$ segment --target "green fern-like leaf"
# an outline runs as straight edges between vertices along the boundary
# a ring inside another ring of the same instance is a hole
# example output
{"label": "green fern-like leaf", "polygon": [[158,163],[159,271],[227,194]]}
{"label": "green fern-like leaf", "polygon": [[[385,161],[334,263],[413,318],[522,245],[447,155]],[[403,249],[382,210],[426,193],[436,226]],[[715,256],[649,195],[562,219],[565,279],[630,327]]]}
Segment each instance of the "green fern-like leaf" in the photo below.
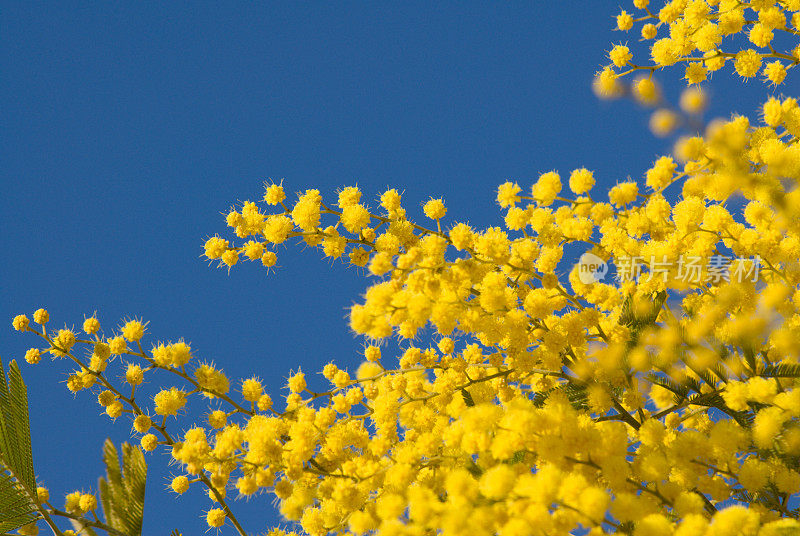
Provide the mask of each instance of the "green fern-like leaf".
{"label": "green fern-like leaf", "polygon": [[550,395],[555,389],[552,388],[547,390],[535,393],[532,398],[532,402],[535,407],[539,408],[543,407]]}
{"label": "green fern-like leaf", "polygon": [[15,360],[11,362],[8,378],[0,359],[0,532],[7,532],[34,521],[38,516],[34,497],[36,489],[32,456],[28,410],[27,391]]}
{"label": "green fern-like leaf", "polygon": [[763,371],[759,375],[763,377],[786,378],[796,378],[800,377],[800,364],[783,364],[779,365],[772,365],[765,367]]}
{"label": "green fern-like leaf", "polygon": [[546,402],[553,393],[560,392],[565,393],[572,407],[578,410],[588,410],[588,394],[587,387],[583,385],[569,383],[565,383],[544,391],[535,393],[532,399],[533,404],[538,408],[543,407]]}
{"label": "green fern-like leaf", "polygon": [[564,390],[572,407],[578,410],[588,410],[588,391],[586,385],[568,383],[564,388]]}
{"label": "green fern-like leaf", "polygon": [[629,343],[634,346],[641,332],[646,328],[655,324],[659,314],[662,309],[668,294],[664,291],[659,291],[652,296],[652,306],[646,311],[637,313],[634,309],[633,300],[631,296],[627,296],[622,305],[622,311],[619,319],[619,323],[628,327],[631,333],[631,339]]}
{"label": "green fern-like leaf", "polygon": [[656,375],[652,373],[648,375],[648,379],[653,383],[662,387],[672,392],[675,397],[675,403],[680,403],[688,397],[690,391],[689,387],[680,384],[668,378]]}
{"label": "green fern-like leaf", "polygon": [[122,466],[120,470],[120,460],[118,450],[108,438],[103,447],[103,459],[106,466],[106,478],[100,478],[98,487],[104,514],[108,525],[130,536],[141,536],[143,520],[145,489],[147,467],[141,450],[127,443],[122,443]]}
{"label": "green fern-like leaf", "polygon": [[754,416],[751,412],[743,411],[737,411],[733,410],[726,405],[723,398],[717,393],[705,393],[690,397],[688,400],[689,404],[703,406],[717,409],[731,417],[741,426],[747,428],[753,427]]}

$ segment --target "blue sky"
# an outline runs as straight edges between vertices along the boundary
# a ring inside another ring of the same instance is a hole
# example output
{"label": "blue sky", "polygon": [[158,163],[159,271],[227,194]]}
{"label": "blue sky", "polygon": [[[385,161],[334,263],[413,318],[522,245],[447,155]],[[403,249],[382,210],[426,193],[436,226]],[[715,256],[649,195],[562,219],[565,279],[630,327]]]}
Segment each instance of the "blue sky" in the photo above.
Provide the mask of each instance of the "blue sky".
{"label": "blue sky", "polygon": [[[637,40],[611,31],[617,2],[560,2],[244,3],[121,3],[5,2],[0,9],[0,59],[2,194],[0,198],[0,319],[0,357],[22,359],[33,338],[12,332],[11,317],[45,306],[50,310],[53,326],[76,325],[95,310],[107,330],[134,316],[147,319],[153,340],[186,338],[200,359],[216,361],[233,379],[258,374],[275,395],[292,367],[316,372],[329,360],[354,368],[363,343],[348,331],[345,312],[369,284],[362,273],[295,245],[279,250],[279,270],[269,275],[253,264],[239,265],[229,276],[200,259],[204,237],[224,230],[223,212],[234,202],[261,197],[263,180],[283,180],[288,192],[317,187],[331,200],[340,186],[359,184],[370,201],[388,186],[404,190],[409,213],[416,217],[428,196],[444,196],[451,218],[483,227],[501,222],[494,200],[496,185],[514,179],[526,188],[541,172],[586,167],[595,170],[599,189],[641,174],[672,143],[649,136],[646,112],[629,102],[599,102],[590,91],[591,78],[612,43]],[[22,364],[30,395],[36,471],[57,498],[76,488],[96,489],[102,441],[107,435],[118,443],[131,437],[126,423],[111,424],[90,394],[71,395],[62,384],[69,369],[48,359],[35,367]],[[177,499],[164,492],[166,456],[148,455],[151,467],[144,533],[165,533],[175,527],[190,535],[206,528],[199,512],[209,506],[196,491]],[[753,112],[764,87],[756,80],[743,87],[727,73],[711,84],[712,115]],[[244,526],[255,534],[277,520],[268,499],[262,497],[235,505]],[[677,101],[680,74],[661,75],[672,102]]]}

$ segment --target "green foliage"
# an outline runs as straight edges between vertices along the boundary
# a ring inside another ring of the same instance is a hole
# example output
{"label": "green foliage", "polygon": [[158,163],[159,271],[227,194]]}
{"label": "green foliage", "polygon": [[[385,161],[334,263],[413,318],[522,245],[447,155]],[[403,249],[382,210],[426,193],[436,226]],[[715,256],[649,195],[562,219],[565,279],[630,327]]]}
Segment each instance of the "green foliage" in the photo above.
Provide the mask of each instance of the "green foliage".
{"label": "green foliage", "polygon": [[542,408],[550,396],[556,392],[563,392],[573,408],[579,411],[585,411],[589,409],[588,404],[588,393],[586,384],[564,383],[547,390],[535,393],[532,399],[534,406],[538,408]]}
{"label": "green foliage", "polygon": [[656,324],[658,316],[662,309],[668,295],[664,290],[654,293],[652,305],[647,311],[639,312],[638,316],[634,308],[633,301],[630,296],[626,297],[623,303],[622,310],[619,320],[619,323],[628,327],[631,331],[631,337],[630,346],[634,346],[643,330]]}
{"label": "green foliage", "polygon": [[147,468],[143,454],[139,447],[134,447],[127,443],[122,443],[122,470],[120,464],[118,451],[109,438],[104,442],[103,453],[103,459],[106,466],[107,478],[100,477],[98,485],[100,494],[100,498],[107,524],[113,528],[129,536],[139,536],[142,531],[146,476]]}
{"label": "green foliage", "polygon": [[0,359],[0,531],[7,532],[34,521],[38,517],[35,499],[36,495],[36,486],[33,465],[28,410],[27,391],[16,362],[12,360],[7,378]]}
{"label": "green foliage", "polygon": [[467,389],[463,388],[462,387],[461,392],[461,393],[464,399],[465,404],[469,407],[471,407],[475,405],[475,404],[471,395]]}
{"label": "green foliage", "polygon": [[800,364],[790,364],[770,365],[765,367],[759,376],[763,377],[786,378],[796,378],[800,377]]}

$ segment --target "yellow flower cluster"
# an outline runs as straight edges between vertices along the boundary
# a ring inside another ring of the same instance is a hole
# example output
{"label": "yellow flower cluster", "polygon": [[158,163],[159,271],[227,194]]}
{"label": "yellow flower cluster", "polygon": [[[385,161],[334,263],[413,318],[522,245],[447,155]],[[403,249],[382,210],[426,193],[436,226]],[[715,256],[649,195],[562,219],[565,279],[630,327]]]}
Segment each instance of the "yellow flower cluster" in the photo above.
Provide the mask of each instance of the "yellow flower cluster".
{"label": "yellow flower cluster", "polygon": [[598,83],[608,93],[616,93],[616,78],[637,70],[652,71],[678,64],[685,65],[684,77],[688,84],[697,84],[707,79],[710,73],[721,70],[729,61],[737,74],[744,78],[751,78],[761,73],[768,84],[777,85],[783,84],[788,70],[800,64],[800,3],[796,0],[760,0],[745,2],[738,0],[670,0],[658,8],[650,5],[649,0],[635,0],[633,15],[624,10],[616,17],[616,29],[626,33],[632,32],[635,26],[639,28],[639,38],[649,44],[649,59],[643,61],[635,60],[634,55],[627,45],[617,44],[608,52],[609,64],[600,72]]}
{"label": "yellow flower cluster", "polygon": [[[225,500],[231,487],[244,497],[268,490],[280,500],[280,513],[312,535],[340,532],[491,534],[565,533],[582,526],[598,534],[633,529],[635,534],[737,534],[743,525],[767,535],[800,528],[788,508],[800,494],[800,389],[794,389],[800,375],[800,194],[794,186],[800,179],[800,108],[794,99],[770,99],[764,104],[762,125],[741,117],[709,125],[704,136],[680,141],[674,155],[657,158],[640,180],[617,184],[604,202],[591,196],[595,175],[583,167],[570,172],[565,193],[559,172],[545,172],[526,193],[511,181],[498,187],[497,203],[506,210],[505,226],[476,230],[461,222],[441,230],[445,207],[440,198],[427,201],[424,212],[438,224],[431,230],[408,220],[396,189],[380,195],[381,213],[369,211],[356,187],[342,189],[336,209],[324,204],[318,191],[307,191],[289,208],[280,185],[270,184],[264,197],[282,206],[283,212],[268,214],[249,201],[226,217],[243,246],[215,237],[206,244],[207,257],[224,260],[258,248],[261,253],[295,235],[334,258],[344,256],[380,278],[350,312],[351,329],[374,340],[397,335],[408,342],[392,368],[376,346],[369,346],[354,377],[331,362],[321,370],[331,387],[322,393],[311,391],[301,370],[288,377],[284,401],[276,408],[257,377],[243,380],[233,397],[229,379],[213,365],[195,362],[189,344],[155,342],[149,352],[144,349],[145,323],[130,319],[117,334],[105,335],[94,316],[84,322],[85,339],[65,327],[50,335],[44,328],[47,312],[33,314],[38,332],[24,314],[12,319],[15,330],[37,332],[47,344],[28,353],[71,358],[78,366],[67,383],[70,390],[97,390],[98,401],[113,419],[127,412],[146,452],[164,445],[185,469],[170,485],[177,494],[200,482],[222,506],[208,511],[209,526],[237,523]],[[602,259],[655,258],[672,267],[661,274],[645,271],[636,282],[584,282],[576,265],[564,282],[556,276],[567,244],[583,244]],[[722,255],[761,259],[760,279],[711,278],[686,283],[674,273],[681,255],[707,260]],[[180,413],[193,393],[224,401],[229,410],[210,410],[208,421],[176,436],[167,431],[167,417]],[[172,375],[181,385],[160,390],[153,399],[152,413],[163,418],[157,425],[133,397],[137,386],[154,371]],[[125,355],[127,392],[113,385],[104,371],[111,354]],[[727,205],[734,193],[747,199],[739,215]],[[67,497],[72,508],[87,512],[90,501]],[[680,188],[680,200],[670,204],[663,191]],[[78,345],[86,345],[88,360],[75,354]],[[732,499],[748,507],[727,507]]]}
{"label": "yellow flower cluster", "polygon": [[[278,262],[274,248],[292,238],[367,270],[373,282],[349,316],[350,329],[371,341],[354,373],[328,362],[320,371],[328,386],[318,393],[303,370],[289,374],[285,396],[270,395],[256,376],[234,383],[214,364],[198,362],[186,341],[146,343],[147,323],[133,318],[114,333],[105,333],[94,315],[83,322],[85,337],[68,328],[48,332],[46,310],[11,320],[16,331],[36,333],[44,342],[25,353],[31,365],[48,353],[77,365],[66,384],[71,391],[92,391],[110,418],[129,419],[143,450],[167,449],[184,470],[169,485],[178,495],[199,483],[215,504],[204,516],[212,529],[229,524],[245,535],[227,496],[273,495],[283,516],[302,534],[458,535],[611,534],[696,536],[800,534],[800,116],[796,98],[770,98],[765,102],[757,120],[741,116],[709,123],[702,134],[679,139],[672,154],[660,156],[638,179],[618,183],[605,194],[594,192],[596,177],[587,168],[545,172],[528,186],[509,181],[498,187],[496,202],[505,211],[502,225],[478,230],[463,222],[447,222],[445,201],[431,197],[422,212],[435,226],[410,221],[396,188],[381,193],[372,209],[357,186],[342,187],[334,203],[326,203],[318,190],[305,190],[291,203],[281,184],[267,183],[262,200],[231,208],[225,219],[235,238],[210,237],[205,243],[205,256],[231,269],[243,257],[271,269]],[[621,74],[686,62],[689,83],[699,82],[730,59],[741,76],[755,76],[766,58],[777,58],[762,71],[773,84],[800,61],[800,48],[781,54],[772,48],[774,34],[798,35],[800,1],[671,0],[656,13],[646,0],[633,2],[642,15],[619,14],[616,25],[625,32],[641,21],[643,39],[652,41],[652,66],[636,66],[628,46],[614,46],[598,84],[604,88]],[[167,426],[197,394],[210,399],[207,420],[177,434]],[[618,267],[617,279],[567,261],[577,248]],[[633,82],[633,92],[645,104],[658,105],[662,93],[650,76]],[[146,404],[134,394],[153,373],[174,379]],[[77,492],[67,496],[66,511],[89,512],[97,508],[93,496]],[[665,108],[650,121],[655,133],[672,131],[681,118]],[[689,116],[706,106],[703,93],[690,87],[679,106]],[[123,385],[115,385],[106,369],[113,356],[124,356]],[[397,336],[401,351],[386,357],[378,342]],[[758,50],[736,50],[735,34],[744,34]],[[702,271],[687,279],[687,259]]]}

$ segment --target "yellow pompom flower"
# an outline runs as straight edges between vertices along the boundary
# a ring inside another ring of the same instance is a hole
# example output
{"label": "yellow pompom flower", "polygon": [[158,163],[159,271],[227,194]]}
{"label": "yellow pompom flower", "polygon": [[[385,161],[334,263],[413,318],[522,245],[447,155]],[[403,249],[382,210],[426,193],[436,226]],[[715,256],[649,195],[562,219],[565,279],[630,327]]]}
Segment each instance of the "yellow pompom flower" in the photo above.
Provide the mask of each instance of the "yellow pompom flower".
{"label": "yellow pompom flower", "polygon": [[241,495],[246,496],[252,495],[257,491],[259,487],[257,482],[255,478],[243,477],[238,479],[236,483],[236,487]]}
{"label": "yellow pompom flower", "polygon": [[780,85],[784,80],[787,74],[786,68],[782,62],[776,60],[767,64],[763,71],[765,78],[773,85]]}
{"label": "yellow pompom flower", "polygon": [[291,219],[283,215],[272,215],[267,218],[262,228],[262,232],[267,241],[275,244],[279,244],[285,242],[294,228],[294,225]]}
{"label": "yellow pompom flower", "polygon": [[300,393],[306,389],[306,382],[304,373],[300,371],[292,375],[288,380],[288,387],[292,393]]}
{"label": "yellow pompom flower", "polygon": [[[774,6],[771,6],[758,10],[758,17],[759,23],[770,29],[782,29],[786,27],[786,16],[780,7]],[[796,1],[790,2],[785,2],[787,10],[794,11],[800,11],[800,5]]]}
{"label": "yellow pompom flower", "polygon": [[480,480],[479,487],[482,494],[487,498],[497,500],[504,499],[508,493],[513,488],[516,478],[516,472],[508,465],[504,464],[500,464],[493,467],[484,473]]}
{"label": "yellow pompom flower", "polygon": [[133,386],[140,385],[143,381],[143,377],[144,373],[142,368],[138,365],[134,364],[128,364],[125,375],[125,380],[129,385]]}
{"label": "yellow pompom flower", "polygon": [[357,187],[345,187],[339,192],[338,199],[338,206],[343,209],[348,206],[356,205],[360,202],[362,194],[361,190]]}
{"label": "yellow pompom flower", "polygon": [[380,203],[383,208],[388,212],[393,212],[397,210],[401,207],[401,196],[396,189],[389,189],[383,193],[380,197]]}
{"label": "yellow pompom flower", "polygon": [[243,380],[241,389],[243,397],[246,401],[255,402],[261,397],[263,389],[261,382],[256,377]]}
{"label": "yellow pompom flower", "polygon": [[633,17],[625,11],[623,9],[620,14],[616,16],[616,21],[617,29],[623,31],[630,30],[633,26]]}
{"label": "yellow pompom flower", "polygon": [[220,256],[222,263],[229,267],[231,267],[238,263],[239,257],[239,251],[232,249],[228,249]]}
{"label": "yellow pompom flower", "polygon": [[541,174],[539,178],[532,188],[532,195],[542,206],[547,206],[553,203],[563,187],[560,179],[560,175],[554,171]]}
{"label": "yellow pompom flower", "polygon": [[518,184],[510,182],[505,182],[498,187],[497,197],[497,201],[500,206],[504,208],[508,207],[512,207],[521,200],[518,194],[521,190],[521,188]]}
{"label": "yellow pompom flower", "polygon": [[634,531],[634,536],[667,535],[672,534],[674,530],[673,524],[664,516],[660,514],[649,514],[636,524],[636,527]]}
{"label": "yellow pompom flower", "polygon": [[675,64],[678,60],[680,56],[675,47],[675,44],[671,38],[663,38],[654,42],[650,49],[650,53],[652,58],[655,63],[661,66],[670,66]]}
{"label": "yellow pompom flower", "polygon": [[364,228],[369,226],[371,216],[368,211],[363,205],[356,203],[352,204],[346,204],[342,210],[340,220],[345,229],[352,234],[357,234]]}
{"label": "yellow pompom flower", "polygon": [[163,390],[156,394],[154,398],[155,406],[155,412],[159,415],[165,416],[176,415],[179,410],[183,408],[186,403],[186,396],[185,392],[174,387],[168,390]]}
{"label": "yellow pompom flower", "polygon": [[105,407],[107,406],[116,400],[116,395],[112,391],[108,390],[103,390],[98,396],[98,402],[101,406]]}
{"label": "yellow pompom flower", "polygon": [[27,331],[29,324],[29,319],[24,315],[16,315],[12,321],[12,325],[15,330],[20,331]]}
{"label": "yellow pompom flower", "polygon": [[690,114],[699,114],[707,107],[707,99],[704,91],[699,88],[687,88],[681,93],[680,100],[680,106],[683,111]]}
{"label": "yellow pompom flower", "polygon": [[660,190],[666,187],[671,182],[677,166],[676,165],[671,157],[667,157],[666,156],[658,159],[650,169],[646,173],[646,185],[654,190]]}
{"label": "yellow pompom flower", "polygon": [[332,383],[337,387],[343,387],[347,386],[350,382],[350,376],[346,371],[342,370],[338,370],[334,376]]}
{"label": "yellow pompom flower", "polygon": [[124,325],[122,329],[122,336],[127,340],[133,342],[139,341],[144,335],[145,331],[145,324],[138,320],[131,320]]}
{"label": "yellow pompom flower", "polygon": [[136,416],[133,423],[133,428],[136,432],[144,434],[149,430],[152,425],[152,422],[149,416],[142,414]]}
{"label": "yellow pompom flower", "polygon": [[66,383],[67,387],[70,391],[74,393],[84,388],[84,386],[81,377],[76,374],[71,374],[68,378]]}
{"label": "yellow pompom flower", "polygon": [[25,361],[31,364],[36,364],[40,362],[41,358],[41,350],[34,348],[30,348],[32,349],[27,350],[25,356]]}
{"label": "yellow pompom flower", "polygon": [[174,477],[170,483],[170,487],[176,494],[182,494],[186,492],[189,488],[190,483],[187,477],[183,475]]}
{"label": "yellow pompom flower", "polygon": [[110,418],[115,419],[121,416],[122,412],[123,414],[124,407],[121,401],[115,400],[106,406],[106,413]]}
{"label": "yellow pompom flower", "polygon": [[154,451],[158,444],[158,438],[153,434],[146,434],[141,438],[140,443],[142,449],[147,452]]}
{"label": "yellow pompom flower", "polygon": [[94,343],[92,357],[96,357],[105,362],[111,355],[111,349],[108,343],[100,341]]}
{"label": "yellow pompom flower", "polygon": [[662,137],[666,136],[672,133],[678,125],[679,116],[667,108],[657,110],[651,115],[649,123],[650,130],[656,135]]}
{"label": "yellow pompom flower", "polygon": [[769,47],[774,37],[772,29],[762,24],[759,23],[752,26],[748,35],[749,40],[758,47],[763,48]]}
{"label": "yellow pompom flower", "polygon": [[704,23],[696,30],[692,36],[694,43],[698,50],[705,53],[714,51],[722,41],[722,33],[719,26],[709,21]]}
{"label": "yellow pompom flower", "polygon": [[179,368],[189,363],[192,357],[190,345],[181,340],[177,341],[179,342],[174,343],[169,346],[169,355],[172,366]]}
{"label": "yellow pompom flower", "polygon": [[218,528],[223,526],[225,522],[226,516],[225,512],[219,508],[215,508],[209,510],[206,515],[206,521],[209,526],[213,528]]}
{"label": "yellow pompom flower", "polygon": [[96,317],[92,316],[84,320],[82,328],[85,333],[90,334],[96,334],[100,329],[100,325],[99,321]]}
{"label": "yellow pompom flower", "polygon": [[470,226],[464,223],[457,223],[450,231],[449,235],[454,247],[458,250],[462,250],[472,247],[475,238],[475,234]]}
{"label": "yellow pompom flower", "polygon": [[736,72],[742,77],[747,78],[755,76],[758,72],[762,64],[761,56],[754,50],[750,49],[744,50],[736,54],[734,65]]}
{"label": "yellow pompom flower", "polygon": [[446,209],[442,199],[438,198],[436,199],[432,198],[428,201],[427,201],[423,207],[424,214],[429,218],[433,220],[438,220],[444,217],[446,213]]}
{"label": "yellow pompom flower", "polygon": [[213,366],[208,364],[202,364],[195,369],[194,374],[195,379],[200,388],[202,388],[206,397],[212,398],[216,397],[215,393],[224,394],[229,391],[229,381],[227,377],[222,371],[218,370]]}
{"label": "yellow pompom flower", "polygon": [[127,344],[125,340],[122,336],[118,336],[108,340],[107,344],[110,352],[110,354],[117,355],[125,354],[128,350]]}
{"label": "yellow pompom flower", "polygon": [[296,225],[304,231],[308,232],[316,230],[319,226],[321,217],[321,209],[320,205],[321,201],[321,197],[318,190],[311,189],[306,191],[298,200],[291,212],[291,216]]}
{"label": "yellow pompom flower", "polygon": [[769,126],[776,127],[781,123],[783,111],[781,101],[774,97],[767,100],[762,107],[763,117],[765,123]]}
{"label": "yellow pompom flower", "polygon": [[621,45],[616,45],[608,54],[609,58],[615,66],[620,67],[624,67],[633,58],[632,54],[627,46]]}
{"label": "yellow pompom flower", "polygon": [[92,494],[82,494],[79,499],[79,508],[84,512],[88,512],[93,511],[97,509],[97,501],[96,497]]}
{"label": "yellow pompom flower", "polygon": [[263,199],[267,204],[272,205],[276,205],[281,203],[286,199],[286,195],[283,189],[282,185],[276,184],[271,184],[266,187],[265,193]]}
{"label": "yellow pompom flower", "polygon": [[225,427],[227,423],[227,413],[221,410],[215,410],[210,413],[208,417],[208,422],[211,427],[217,429],[221,429]]}
{"label": "yellow pompom flower", "polygon": [[47,323],[49,319],[49,314],[47,310],[40,308],[35,311],[33,315],[34,322],[38,324],[43,325]]}
{"label": "yellow pompom flower", "polygon": [[277,256],[273,251],[268,251],[264,253],[261,259],[262,264],[266,267],[270,267],[274,266],[277,262]]}
{"label": "yellow pompom flower", "polygon": [[637,100],[646,105],[655,105],[660,99],[660,93],[658,87],[651,77],[643,77],[634,81],[633,86],[633,93]]}
{"label": "yellow pompom flower", "polygon": [[609,496],[605,491],[597,487],[588,487],[580,493],[577,508],[593,522],[602,522],[605,517],[605,513],[608,507],[609,501]]}
{"label": "yellow pompom flower", "polygon": [[381,358],[381,351],[379,347],[375,346],[367,346],[364,351],[364,355],[367,361],[374,362],[379,362]]}
{"label": "yellow pompom flower", "polygon": [[593,83],[593,88],[596,94],[602,98],[615,98],[620,96],[623,92],[623,87],[619,80],[619,76],[610,67],[606,67],[601,71],[595,74],[595,77]]}
{"label": "yellow pompom flower", "polygon": [[615,185],[609,192],[609,199],[614,206],[621,207],[633,202],[636,198],[638,194],[638,185],[634,182],[626,182]]}
{"label": "yellow pompom flower", "polygon": [[684,78],[690,84],[698,84],[706,80],[708,71],[707,67],[701,62],[697,61],[689,64],[686,68]]}
{"label": "yellow pompom flower", "polygon": [[442,353],[446,354],[450,354],[454,351],[455,345],[453,340],[449,337],[443,337],[439,342],[437,346]]}
{"label": "yellow pompom flower", "polygon": [[50,352],[59,357],[62,357],[69,353],[72,348],[75,344],[77,339],[74,333],[69,329],[64,328],[58,331],[57,335],[53,340],[53,347]]}
{"label": "yellow pompom flower", "polygon": [[80,506],[80,501],[82,496],[82,492],[76,491],[66,495],[65,500],[64,510],[69,513],[73,513],[78,514],[82,513]]}
{"label": "yellow pompom flower", "polygon": [[252,261],[259,259],[263,256],[264,250],[264,245],[260,242],[254,240],[250,240],[244,244],[244,253],[247,258]]}
{"label": "yellow pompom flower", "polygon": [[264,394],[259,397],[257,403],[257,407],[260,411],[265,412],[272,408],[273,403],[271,398],[268,394]]}
{"label": "yellow pompom flower", "polygon": [[217,236],[208,238],[204,245],[204,254],[209,259],[219,259],[227,250],[229,245],[228,241]]}
{"label": "yellow pompom flower", "polygon": [[579,195],[586,193],[591,190],[595,183],[595,179],[592,172],[585,168],[579,168],[581,169],[576,169],[571,172],[569,180],[569,187],[572,192]]}

